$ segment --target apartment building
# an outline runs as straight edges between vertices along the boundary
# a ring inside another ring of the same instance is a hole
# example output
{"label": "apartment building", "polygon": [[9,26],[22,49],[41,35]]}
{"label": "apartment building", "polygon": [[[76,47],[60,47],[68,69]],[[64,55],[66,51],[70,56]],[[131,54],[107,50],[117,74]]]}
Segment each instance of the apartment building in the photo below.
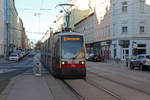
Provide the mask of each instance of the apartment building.
{"label": "apartment building", "polygon": [[[94,8],[94,10],[93,19],[89,18],[87,18],[75,24],[75,29],[80,32],[84,32],[86,40],[86,44],[93,44],[90,47],[92,46],[93,50],[94,53],[97,54],[105,56],[107,58],[117,58],[123,60],[128,56],[131,56],[139,54],[150,54],[150,43],[149,45],[150,39],[150,19],[149,21],[150,15],[150,0],[93,0],[95,1],[89,0],[89,4],[91,4],[88,9],[93,8]],[[92,16],[87,16],[90,17]]]}
{"label": "apartment building", "polygon": [[4,0],[0,0],[0,56],[3,56],[4,54],[4,43],[5,45],[4,36]]}
{"label": "apartment building", "polygon": [[150,43],[149,45],[150,39],[150,19],[149,21],[150,15],[150,7],[149,0],[112,0],[111,5],[110,17],[111,21],[110,27],[110,39],[112,42],[111,47],[110,45],[112,59],[113,58],[119,58],[123,60],[124,60],[126,56],[130,56],[140,54],[150,54]]}
{"label": "apartment building", "polygon": [[9,10],[10,15],[9,18],[10,16],[9,29],[9,37],[10,41],[9,39],[10,45],[10,51],[8,52],[12,52],[15,51],[18,46],[18,41],[16,37],[19,37],[17,36],[19,31],[18,30],[18,22],[17,24],[18,13],[15,6],[15,1],[14,0],[10,0],[9,3],[9,8],[10,12]]}
{"label": "apartment building", "polygon": [[18,30],[17,34],[18,32],[17,36],[17,40],[18,44],[17,49],[23,49],[23,41],[24,43],[23,39],[24,29],[23,31],[24,27],[23,29],[23,23],[21,18],[19,16],[17,22],[18,26]]}
{"label": "apartment building", "polygon": [[110,13],[109,15],[110,9],[110,0],[89,0],[89,3],[88,3],[90,15],[85,18],[77,23],[75,25],[75,30],[78,32],[84,33],[85,37],[86,46],[87,50],[87,53],[93,53],[97,55],[101,55],[105,57],[106,58],[110,58]]}
{"label": "apartment building", "polygon": [[91,13],[89,16],[81,20],[77,23],[74,25],[75,29],[76,32],[83,33],[85,37],[86,48],[88,53],[93,53],[93,49],[94,37],[93,32],[94,34],[94,24],[95,20],[94,22],[95,18],[95,13]]}

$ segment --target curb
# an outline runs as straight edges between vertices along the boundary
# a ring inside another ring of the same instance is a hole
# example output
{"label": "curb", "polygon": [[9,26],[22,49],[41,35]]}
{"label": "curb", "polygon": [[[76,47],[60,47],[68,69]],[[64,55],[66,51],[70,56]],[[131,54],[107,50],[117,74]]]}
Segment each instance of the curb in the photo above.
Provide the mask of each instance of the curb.
{"label": "curb", "polygon": [[13,62],[11,62],[0,62],[0,64],[9,64]]}

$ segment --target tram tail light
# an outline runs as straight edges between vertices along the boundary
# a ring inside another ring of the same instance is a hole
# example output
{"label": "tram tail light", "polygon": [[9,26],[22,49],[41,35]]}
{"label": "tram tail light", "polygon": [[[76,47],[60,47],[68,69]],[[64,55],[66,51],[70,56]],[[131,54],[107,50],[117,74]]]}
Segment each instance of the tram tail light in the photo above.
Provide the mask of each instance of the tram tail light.
{"label": "tram tail light", "polygon": [[85,64],[85,61],[80,61],[79,63],[83,65]]}

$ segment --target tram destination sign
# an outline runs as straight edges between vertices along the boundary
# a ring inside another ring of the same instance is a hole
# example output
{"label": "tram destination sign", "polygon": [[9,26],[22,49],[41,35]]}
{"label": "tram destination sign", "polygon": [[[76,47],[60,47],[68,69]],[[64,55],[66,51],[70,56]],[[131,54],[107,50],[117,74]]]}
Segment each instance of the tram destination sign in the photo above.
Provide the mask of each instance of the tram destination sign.
{"label": "tram destination sign", "polygon": [[80,40],[80,38],[71,37],[73,38],[69,37],[64,37],[64,41],[73,40]]}

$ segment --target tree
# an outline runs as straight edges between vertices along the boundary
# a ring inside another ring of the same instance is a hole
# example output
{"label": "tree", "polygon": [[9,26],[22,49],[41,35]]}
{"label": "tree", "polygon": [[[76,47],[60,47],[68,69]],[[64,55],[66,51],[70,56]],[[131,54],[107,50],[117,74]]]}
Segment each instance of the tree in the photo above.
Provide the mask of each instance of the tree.
{"label": "tree", "polygon": [[43,42],[39,41],[35,44],[35,49],[38,50],[40,50],[42,45],[42,43]]}

